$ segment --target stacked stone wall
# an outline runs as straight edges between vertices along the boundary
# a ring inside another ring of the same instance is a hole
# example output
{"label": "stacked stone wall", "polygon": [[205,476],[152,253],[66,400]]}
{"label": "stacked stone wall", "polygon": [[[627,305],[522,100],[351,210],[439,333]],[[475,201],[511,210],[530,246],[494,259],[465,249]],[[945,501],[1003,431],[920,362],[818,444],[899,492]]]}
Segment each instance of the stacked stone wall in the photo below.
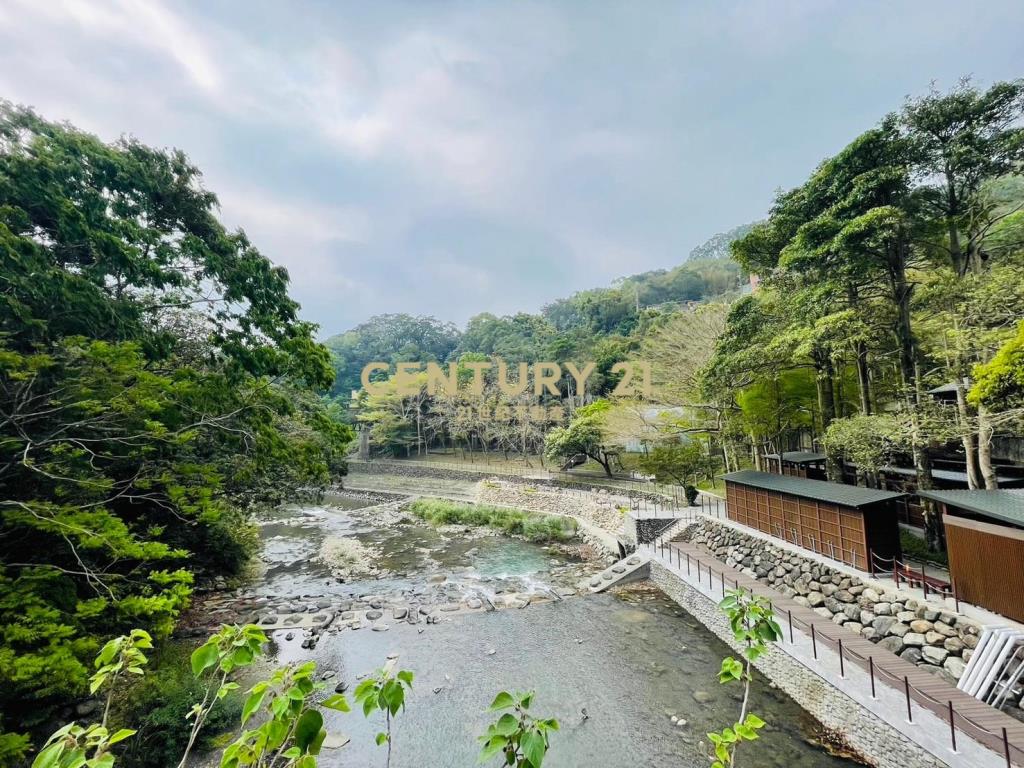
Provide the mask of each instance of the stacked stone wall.
{"label": "stacked stone wall", "polygon": [[981,628],[977,622],[964,615],[894,588],[893,584],[859,577],[832,567],[810,555],[806,557],[717,521],[704,519],[687,527],[680,538],[692,543],[702,545],[721,561],[773,587],[797,602],[809,607],[824,618],[859,632],[862,636],[955,685],[960,678],[980,638]]}

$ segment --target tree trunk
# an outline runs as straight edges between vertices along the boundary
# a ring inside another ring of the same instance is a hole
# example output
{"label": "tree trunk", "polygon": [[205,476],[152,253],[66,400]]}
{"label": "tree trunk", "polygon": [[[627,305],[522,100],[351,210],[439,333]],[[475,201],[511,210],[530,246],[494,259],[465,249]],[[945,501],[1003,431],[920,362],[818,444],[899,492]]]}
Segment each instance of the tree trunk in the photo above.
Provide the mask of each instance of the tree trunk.
{"label": "tree trunk", "polygon": [[823,436],[835,415],[835,405],[833,379],[831,362],[821,353],[815,353],[814,358],[816,389],[821,422],[821,433]]}
{"label": "tree trunk", "polygon": [[612,473],[610,467],[610,459],[605,455],[604,455],[599,452],[595,454],[587,454],[600,464],[604,470],[607,477],[612,478]]}
{"label": "tree trunk", "polygon": [[965,453],[966,470],[969,489],[978,489],[983,487],[984,480],[980,472],[978,452],[973,431],[971,427],[971,417],[962,378],[958,376],[955,382],[958,417],[961,431],[961,440]]}
{"label": "tree trunk", "polygon": [[982,405],[978,407],[978,456],[980,472],[984,480],[985,489],[993,490],[998,488],[998,481],[996,471],[992,463],[991,442],[993,435],[993,430],[986,407]]}
{"label": "tree trunk", "polygon": [[865,415],[871,415],[872,411],[870,388],[870,374],[868,364],[868,358],[867,345],[863,342],[856,343],[856,363],[858,379],[861,411]]}

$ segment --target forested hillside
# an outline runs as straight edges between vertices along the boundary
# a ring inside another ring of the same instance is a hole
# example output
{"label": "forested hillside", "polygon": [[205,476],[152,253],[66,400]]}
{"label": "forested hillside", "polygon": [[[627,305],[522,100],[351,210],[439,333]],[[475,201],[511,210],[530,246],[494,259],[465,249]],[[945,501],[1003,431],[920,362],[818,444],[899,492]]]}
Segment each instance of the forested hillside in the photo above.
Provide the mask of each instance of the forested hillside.
{"label": "forested hillside", "polygon": [[[546,360],[597,360],[599,373],[606,378],[611,366],[636,350],[645,330],[686,304],[734,296],[745,280],[740,268],[728,253],[728,244],[754,226],[746,225],[718,235],[693,250],[687,260],[670,270],[657,270],[618,279],[612,287],[586,290],[548,304],[537,314],[520,313],[500,318],[485,312],[470,318],[464,330],[431,317],[415,317],[403,314],[378,315],[346,332],[328,338],[324,343],[332,352],[337,377],[330,394],[345,403],[353,390],[360,388],[360,373],[366,362],[431,361],[444,362],[474,355],[503,358],[511,362]],[[607,390],[607,382],[598,384],[598,392]]]}
{"label": "forested hillside", "polygon": [[[108,145],[67,125],[48,123],[31,112],[0,102],[0,517],[0,714],[0,764],[9,764],[26,748],[30,734],[87,692],[93,656],[110,637],[139,627],[165,638],[189,600],[196,580],[237,573],[257,543],[247,511],[325,485],[344,470],[344,456],[352,434],[320,396],[334,378],[327,350],[313,340],[314,327],[298,319],[298,306],[288,295],[288,274],[261,254],[241,232],[227,232],[216,219],[216,200],[184,153],[151,149],[131,139]],[[157,713],[170,699],[162,695],[136,715]]]}
{"label": "forested hillside", "polygon": [[[432,355],[468,365],[475,360],[595,361],[597,367],[587,382],[587,398],[578,398],[565,367],[560,388],[567,424],[561,418],[532,419],[521,409],[539,399],[529,391],[509,394],[501,368],[489,369],[485,402],[503,408],[467,418],[469,400],[377,394],[360,402],[358,418],[369,426],[377,449],[402,454],[436,445],[524,453],[546,449],[553,459],[585,454],[609,470],[622,445],[643,443],[648,470],[667,479],[693,475],[686,467],[760,466],[762,455],[802,447],[826,451],[830,477],[875,485],[884,466],[909,468],[917,488],[931,488],[935,467],[963,471],[969,488],[997,487],[999,465],[1018,473],[1011,446],[1019,444],[1022,421],[1021,319],[1024,315],[1024,82],[1015,80],[980,89],[966,81],[948,92],[933,91],[911,100],[823,161],[801,186],[778,193],[766,220],[714,238],[694,254],[718,255],[727,243],[734,259],[689,260],[673,270],[627,277],[612,288],[583,292],[545,307],[541,315],[475,316],[461,335],[450,329]],[[655,389],[646,397],[608,398],[620,376],[611,366],[629,358],[650,364]],[[759,277],[759,288],[746,296],[734,291],[741,271]],[[927,520],[932,545],[940,544],[933,514]],[[703,445],[703,458],[688,445],[696,439]],[[1010,446],[1010,455],[996,455],[996,444]],[[545,392],[541,405],[558,400]]]}

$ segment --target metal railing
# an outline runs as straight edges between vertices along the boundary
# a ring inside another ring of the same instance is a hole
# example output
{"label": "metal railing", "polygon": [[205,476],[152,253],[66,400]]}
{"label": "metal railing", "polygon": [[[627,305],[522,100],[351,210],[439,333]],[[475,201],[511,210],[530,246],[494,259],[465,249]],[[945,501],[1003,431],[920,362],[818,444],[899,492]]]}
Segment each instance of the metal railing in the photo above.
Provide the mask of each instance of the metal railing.
{"label": "metal railing", "polygon": [[[898,671],[890,671],[894,655],[886,653],[877,659],[872,655],[865,655],[843,644],[843,639],[834,635],[837,626],[832,621],[822,622],[806,621],[794,616],[789,608],[782,617],[788,623],[788,642],[795,645],[794,630],[798,629],[810,638],[814,660],[820,662],[819,645],[837,652],[840,678],[846,678],[846,665],[852,663],[867,672],[870,682],[872,700],[877,698],[876,684],[880,682],[902,693],[906,701],[907,721],[913,725],[914,705],[927,710],[949,725],[951,748],[956,751],[958,734],[964,734],[1005,758],[1007,768],[1024,763],[1024,748],[1011,742],[1005,726],[995,733],[970,717],[957,710],[952,699],[938,699],[911,683],[908,676]],[[724,597],[728,589],[740,589],[738,580],[726,574],[724,569],[716,570],[711,563],[669,546],[662,541],[644,546],[672,566],[673,562],[681,570],[685,568],[687,576],[694,577],[703,589],[704,573],[712,598],[717,587]],[[787,641],[785,633],[782,642]]]}
{"label": "metal railing", "polygon": [[877,578],[892,576],[897,589],[901,587],[901,581],[911,587],[919,585],[926,600],[931,595],[939,596],[944,599],[953,598],[957,611],[959,611],[959,601],[955,581],[951,576],[949,582],[927,574],[925,565],[921,564],[919,568],[915,568],[908,563],[895,557],[884,558],[869,550],[869,571],[872,577]]}

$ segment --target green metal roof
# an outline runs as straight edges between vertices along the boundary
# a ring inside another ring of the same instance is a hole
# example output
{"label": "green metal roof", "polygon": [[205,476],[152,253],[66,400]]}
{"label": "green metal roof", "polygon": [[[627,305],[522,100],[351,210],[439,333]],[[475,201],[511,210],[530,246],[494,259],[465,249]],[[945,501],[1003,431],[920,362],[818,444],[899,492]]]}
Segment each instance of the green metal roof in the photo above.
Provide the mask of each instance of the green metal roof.
{"label": "green metal roof", "polygon": [[1011,489],[989,490],[976,489],[978,490],[931,490],[919,491],[918,495],[944,504],[973,512],[980,515],[1016,525],[1024,526],[1024,491]]}
{"label": "green metal roof", "polygon": [[859,508],[903,497],[905,494],[866,488],[855,486],[750,470],[742,470],[724,475],[724,480],[752,487],[764,489],[853,508]]}

